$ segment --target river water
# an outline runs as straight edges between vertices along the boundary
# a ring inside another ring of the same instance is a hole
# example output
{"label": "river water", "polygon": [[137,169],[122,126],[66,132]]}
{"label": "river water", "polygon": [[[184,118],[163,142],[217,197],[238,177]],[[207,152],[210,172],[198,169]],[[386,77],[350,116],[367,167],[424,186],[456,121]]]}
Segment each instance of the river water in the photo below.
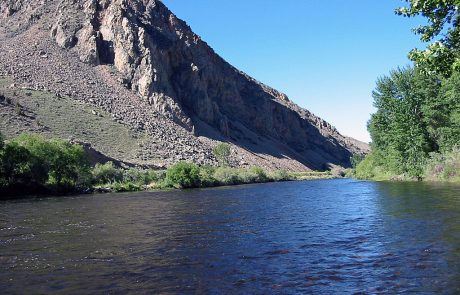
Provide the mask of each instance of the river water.
{"label": "river water", "polygon": [[0,294],[48,293],[71,294],[298,294],[311,293],[320,294],[389,293],[460,294],[460,186],[413,183],[378,183],[343,179],[314,181],[278,183],[200,190],[65,197],[0,202]]}

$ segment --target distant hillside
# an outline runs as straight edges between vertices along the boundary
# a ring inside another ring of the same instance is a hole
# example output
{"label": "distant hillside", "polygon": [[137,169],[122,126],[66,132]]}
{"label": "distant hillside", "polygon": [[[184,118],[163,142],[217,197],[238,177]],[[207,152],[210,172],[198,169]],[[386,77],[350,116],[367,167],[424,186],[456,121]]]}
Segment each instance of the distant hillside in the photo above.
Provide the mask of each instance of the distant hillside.
{"label": "distant hillside", "polygon": [[218,141],[232,142],[233,166],[259,165],[271,169],[280,168],[293,170],[324,169],[336,165],[349,166],[351,155],[367,153],[368,145],[344,136],[328,123],[290,101],[287,96],[259,82],[236,69],[220,57],[181,20],[169,11],[162,2],[155,0],[90,0],[86,1],[64,0],[9,0],[0,2],[0,90],[8,100],[0,100],[1,131],[10,136],[21,131],[35,131],[87,143],[108,156],[130,163],[164,166],[180,160],[188,160],[203,164],[215,163],[211,150]]}

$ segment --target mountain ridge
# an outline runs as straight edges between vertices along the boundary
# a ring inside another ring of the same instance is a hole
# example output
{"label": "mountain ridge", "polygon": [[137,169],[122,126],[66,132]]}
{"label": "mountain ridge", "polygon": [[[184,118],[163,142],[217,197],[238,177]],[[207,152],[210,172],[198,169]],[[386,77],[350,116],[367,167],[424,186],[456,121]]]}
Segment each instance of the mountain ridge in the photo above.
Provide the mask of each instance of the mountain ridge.
{"label": "mountain ridge", "polygon": [[[9,59],[1,62],[0,71],[3,75],[34,89],[45,90],[59,96],[65,96],[104,109],[133,129],[148,132],[157,144],[150,144],[147,149],[164,152],[160,159],[166,162],[174,162],[180,158],[189,159],[202,164],[214,162],[211,150],[216,141],[228,141],[233,143],[235,158],[233,165],[257,164],[268,168],[309,169],[325,169],[333,165],[350,166],[350,155],[366,153],[367,145],[351,138],[343,136],[330,124],[295,104],[285,95],[238,70],[223,59],[183,21],[179,19],[160,1],[95,0],[85,1],[31,1],[11,0],[0,3],[0,38],[8,42],[4,42],[0,49],[7,57],[16,56],[17,63]],[[89,76],[92,82],[107,88],[99,90],[91,85],[82,85]],[[24,76],[18,64],[30,63]],[[52,66],[66,63],[70,71]],[[184,149],[173,144],[182,140],[186,142]],[[32,49],[14,47],[30,43]],[[80,79],[73,79],[78,70],[82,71]],[[177,151],[180,157],[171,155],[172,150]],[[159,160],[152,155],[152,162]]]}

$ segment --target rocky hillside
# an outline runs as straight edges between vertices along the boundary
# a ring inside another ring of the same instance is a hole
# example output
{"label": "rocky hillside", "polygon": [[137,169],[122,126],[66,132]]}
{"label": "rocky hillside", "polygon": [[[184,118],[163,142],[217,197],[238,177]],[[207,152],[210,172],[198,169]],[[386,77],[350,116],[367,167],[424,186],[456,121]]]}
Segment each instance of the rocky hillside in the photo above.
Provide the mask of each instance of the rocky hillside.
{"label": "rocky hillside", "polygon": [[[365,153],[368,145],[342,135],[328,123],[290,101],[287,96],[259,82],[234,68],[219,56],[181,20],[171,13],[160,0],[0,0],[0,87],[8,100],[0,101],[2,116],[2,131],[10,135],[22,131],[37,131],[86,142],[110,157],[137,164],[166,165],[179,160],[191,160],[198,163],[213,163],[212,148],[219,140],[232,143],[233,165],[259,165],[267,168],[306,169],[324,169],[335,165],[350,166],[350,155]],[[127,136],[118,136],[120,131]]]}

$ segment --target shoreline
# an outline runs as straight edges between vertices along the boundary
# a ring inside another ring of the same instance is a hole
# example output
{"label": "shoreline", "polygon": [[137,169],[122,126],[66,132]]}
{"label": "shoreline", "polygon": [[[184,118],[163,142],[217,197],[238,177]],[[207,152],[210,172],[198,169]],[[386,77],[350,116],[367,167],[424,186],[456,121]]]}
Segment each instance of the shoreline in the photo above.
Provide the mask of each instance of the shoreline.
{"label": "shoreline", "polygon": [[124,190],[116,191],[108,187],[99,186],[88,188],[82,188],[72,192],[58,193],[48,193],[38,192],[16,195],[13,193],[4,197],[0,198],[0,201],[24,200],[42,198],[55,197],[59,198],[61,197],[88,196],[92,195],[96,196],[101,195],[122,193],[151,192],[170,192],[182,190],[209,189],[216,188],[235,187],[247,185],[267,184],[272,183],[295,182],[323,180],[344,179],[349,177],[342,177],[329,175],[325,175],[321,177],[302,177],[294,179],[274,181],[252,182],[232,184],[227,184],[187,188],[167,187],[154,187],[136,190]]}

